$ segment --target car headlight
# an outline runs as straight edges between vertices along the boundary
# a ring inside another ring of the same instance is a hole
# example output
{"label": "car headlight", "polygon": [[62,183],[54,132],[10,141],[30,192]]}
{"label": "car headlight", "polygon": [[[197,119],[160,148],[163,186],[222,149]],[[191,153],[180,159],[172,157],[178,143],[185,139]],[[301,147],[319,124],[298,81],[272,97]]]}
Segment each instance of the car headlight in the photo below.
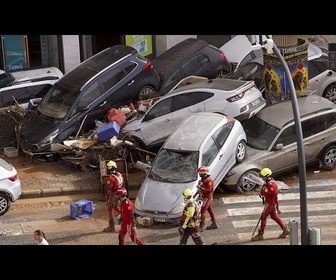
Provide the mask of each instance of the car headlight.
{"label": "car headlight", "polygon": [[51,144],[55,138],[58,134],[59,129],[58,131],[58,129],[56,130],[50,134],[40,142],[40,146],[43,147]]}
{"label": "car headlight", "polygon": [[184,208],[185,205],[184,202],[181,202],[180,204],[173,208],[173,210],[171,211],[173,214],[182,212]]}
{"label": "car headlight", "polygon": [[135,208],[140,211],[142,210],[141,204],[139,199],[138,198],[137,196],[134,203]]}

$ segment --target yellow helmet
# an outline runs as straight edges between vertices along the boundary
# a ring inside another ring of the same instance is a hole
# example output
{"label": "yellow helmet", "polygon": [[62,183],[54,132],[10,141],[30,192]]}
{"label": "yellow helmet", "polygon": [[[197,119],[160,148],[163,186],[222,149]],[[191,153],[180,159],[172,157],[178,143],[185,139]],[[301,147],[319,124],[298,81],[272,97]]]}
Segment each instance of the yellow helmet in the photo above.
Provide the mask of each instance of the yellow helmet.
{"label": "yellow helmet", "polygon": [[183,191],[184,200],[186,201],[190,199],[192,196],[192,192],[189,188],[185,188]]}
{"label": "yellow helmet", "polygon": [[267,177],[272,175],[272,171],[268,168],[264,168],[260,171],[260,175],[263,177]]}
{"label": "yellow helmet", "polygon": [[108,169],[116,169],[117,167],[117,166],[116,162],[115,162],[111,160],[106,163],[108,164],[106,164]]}

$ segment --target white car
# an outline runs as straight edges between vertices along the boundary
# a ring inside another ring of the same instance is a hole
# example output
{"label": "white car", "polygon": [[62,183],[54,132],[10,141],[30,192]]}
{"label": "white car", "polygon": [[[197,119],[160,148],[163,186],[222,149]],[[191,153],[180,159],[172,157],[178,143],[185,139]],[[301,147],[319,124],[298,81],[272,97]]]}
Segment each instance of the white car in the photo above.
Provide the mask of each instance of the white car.
{"label": "white car", "polygon": [[0,107],[6,107],[14,105],[19,104],[27,108],[29,100],[43,97],[44,93],[55,83],[64,75],[58,68],[54,67],[43,67],[41,68],[30,68],[28,69],[10,72],[7,72],[0,70]]}
{"label": "white car", "polygon": [[133,138],[137,142],[139,146],[149,149],[161,146],[165,140],[169,137],[186,118],[193,113],[200,112],[215,112],[230,116],[240,121],[250,118],[267,105],[261,93],[253,81],[247,81],[231,79],[206,79],[180,87],[159,98],[148,110],[144,115],[130,121],[121,130]]}
{"label": "white car", "polygon": [[200,178],[197,172],[198,166],[208,166],[212,180],[214,180],[216,188],[228,172],[236,163],[241,162],[245,159],[246,149],[246,135],[241,123],[234,118],[217,113],[205,112],[192,114],[183,121],[173,134],[168,138],[159,151],[149,171],[138,192],[135,202],[135,216],[152,218],[154,222],[172,223],[175,224],[179,222],[184,206],[184,202],[182,193],[185,188],[189,188],[197,199],[197,185]]}
{"label": "white car", "polygon": [[21,182],[18,176],[17,171],[13,165],[12,165],[4,159],[0,157],[0,216],[4,215],[9,209],[11,203],[15,201],[20,197],[22,193],[21,186]]}

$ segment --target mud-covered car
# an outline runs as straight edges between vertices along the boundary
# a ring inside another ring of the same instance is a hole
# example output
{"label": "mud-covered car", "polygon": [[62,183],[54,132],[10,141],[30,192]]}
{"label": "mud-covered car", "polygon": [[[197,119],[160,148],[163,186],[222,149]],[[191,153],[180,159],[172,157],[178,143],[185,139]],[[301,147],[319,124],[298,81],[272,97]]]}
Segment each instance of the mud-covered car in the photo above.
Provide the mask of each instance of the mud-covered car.
{"label": "mud-covered car", "polygon": [[106,49],[87,59],[67,73],[49,89],[35,109],[27,112],[19,125],[19,144],[23,152],[31,156],[47,157],[51,158],[53,154],[51,148],[52,144],[63,143],[69,136],[74,136],[78,133],[86,133],[95,127],[95,121],[104,119],[109,109],[114,108],[140,100],[150,92],[158,90],[160,79],[150,60],[139,55],[137,49],[124,45],[116,45]]}
{"label": "mud-covered car", "polygon": [[[247,136],[247,155],[244,161],[234,166],[227,174],[223,182],[224,189],[239,192],[251,190],[259,186],[257,178],[261,169],[267,167],[271,169],[275,177],[279,175],[298,168],[297,139],[292,104],[291,100],[287,100],[267,106],[256,115],[242,123]],[[317,163],[324,169],[334,169],[336,161],[336,104],[318,95],[313,94],[308,96],[302,96],[297,98],[300,115],[303,137],[303,142],[305,154],[305,161],[307,165]]]}

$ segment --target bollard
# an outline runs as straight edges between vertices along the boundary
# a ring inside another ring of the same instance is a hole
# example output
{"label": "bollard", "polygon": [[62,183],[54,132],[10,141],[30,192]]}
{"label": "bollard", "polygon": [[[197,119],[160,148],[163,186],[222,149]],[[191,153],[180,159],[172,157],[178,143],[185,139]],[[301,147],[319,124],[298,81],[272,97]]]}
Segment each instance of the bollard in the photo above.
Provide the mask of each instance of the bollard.
{"label": "bollard", "polygon": [[290,245],[298,245],[298,222],[295,220],[290,220],[289,222],[290,238]]}
{"label": "bollard", "polygon": [[310,229],[308,229],[308,235],[309,241],[309,245],[321,245],[320,229],[314,228]]}

